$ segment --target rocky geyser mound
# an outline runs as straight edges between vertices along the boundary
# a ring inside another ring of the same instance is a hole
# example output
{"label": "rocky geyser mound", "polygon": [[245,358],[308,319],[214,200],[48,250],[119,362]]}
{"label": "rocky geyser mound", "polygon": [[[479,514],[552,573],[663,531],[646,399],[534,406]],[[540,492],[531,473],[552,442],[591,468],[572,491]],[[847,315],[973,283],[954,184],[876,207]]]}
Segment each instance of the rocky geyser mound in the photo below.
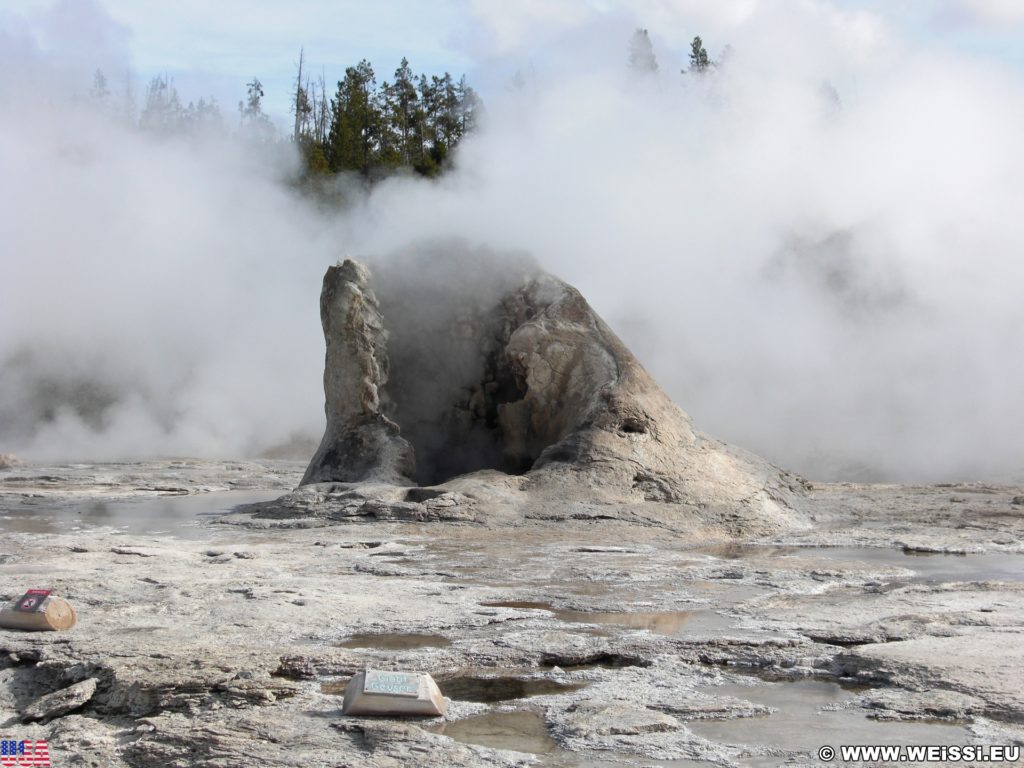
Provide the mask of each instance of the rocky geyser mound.
{"label": "rocky geyser mound", "polygon": [[[302,480],[307,501],[360,486],[428,486],[463,490],[510,476],[526,476],[514,487],[534,501],[587,506],[594,517],[593,504],[658,510],[656,517],[664,522],[667,507],[738,534],[804,524],[796,509],[803,491],[802,480],[752,455],[694,431],[687,413],[674,404],[576,289],[520,258],[500,259],[489,254],[432,252],[391,263],[374,273],[350,258],[326,271],[321,298],[321,313],[327,349],[324,378],[327,424],[325,435]],[[433,498],[408,492],[405,501]]]}

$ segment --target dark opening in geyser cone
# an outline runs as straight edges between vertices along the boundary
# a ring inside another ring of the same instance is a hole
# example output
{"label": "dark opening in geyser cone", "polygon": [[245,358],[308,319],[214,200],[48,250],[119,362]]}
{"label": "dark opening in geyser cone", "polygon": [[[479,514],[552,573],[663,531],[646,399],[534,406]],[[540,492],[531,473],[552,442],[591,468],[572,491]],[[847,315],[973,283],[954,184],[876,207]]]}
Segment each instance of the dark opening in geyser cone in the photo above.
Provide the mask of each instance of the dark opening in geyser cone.
{"label": "dark opening in geyser cone", "polygon": [[321,299],[321,312],[327,344],[325,375],[328,429],[303,482],[379,480],[430,485],[483,468],[518,474],[530,470],[545,448],[560,437],[548,425],[530,418],[528,372],[512,353],[510,342],[515,332],[545,308],[564,286],[521,259],[499,262],[484,255],[456,251],[456,255],[433,255],[405,268],[394,267],[371,278],[367,268],[351,259],[328,270]]}
{"label": "dark opening in geyser cone", "polygon": [[788,517],[802,481],[754,456],[694,431],[686,414],[669,399],[576,289],[539,269],[529,260],[461,249],[427,249],[415,256],[390,262],[372,275],[366,266],[349,259],[327,270],[320,300],[327,351],[324,377],[327,423],[324,436],[301,484],[374,482],[396,485],[435,485],[477,470],[490,469],[512,474],[528,473],[528,490],[614,502],[682,504],[702,510],[723,508]]}

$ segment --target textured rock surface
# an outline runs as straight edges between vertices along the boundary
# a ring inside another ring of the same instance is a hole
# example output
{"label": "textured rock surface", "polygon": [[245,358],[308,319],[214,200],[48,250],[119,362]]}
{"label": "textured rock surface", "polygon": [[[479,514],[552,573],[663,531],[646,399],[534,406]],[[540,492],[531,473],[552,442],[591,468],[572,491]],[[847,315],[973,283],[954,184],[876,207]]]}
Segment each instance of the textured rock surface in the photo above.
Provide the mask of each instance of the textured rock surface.
{"label": "textured rock surface", "polygon": [[633,704],[587,701],[583,701],[576,704],[566,712],[559,725],[561,730],[569,737],[615,735],[633,735],[679,729],[680,724],[674,717]]}
{"label": "textured rock surface", "polygon": [[96,678],[90,678],[60,690],[42,697],[31,703],[22,711],[21,718],[23,722],[42,721],[65,715],[81,707],[92,698],[96,690],[97,682]]}
{"label": "textured rock surface", "polygon": [[866,678],[877,677],[907,688],[925,691],[945,690],[970,695],[973,699],[987,702],[980,712],[1001,719],[1014,720],[1024,714],[1024,690],[1021,670],[1024,666],[1024,644],[1016,622],[1010,632],[987,632],[969,638],[960,632],[953,632],[948,636],[926,636],[905,640],[864,646],[842,655],[839,661],[845,668]]}
{"label": "textured rock surface", "polygon": [[[700,760],[720,765],[812,765],[820,743],[1021,743],[1024,739],[1024,582],[1024,516],[1012,501],[1022,487],[958,486],[953,504],[949,487],[823,486],[807,492],[816,526],[756,541],[707,544],[686,527],[655,525],[641,515],[574,518],[580,503],[551,504],[553,516],[492,514],[520,502],[519,478],[479,477],[458,483],[477,498],[452,497],[452,509],[469,509],[490,523],[347,513],[375,497],[397,509],[419,509],[434,497],[428,489],[359,483],[353,498],[339,487],[294,516],[258,518],[247,512],[193,529],[123,531],[114,507],[146,507],[158,486],[169,499],[199,504],[209,494],[179,495],[188,490],[293,486],[301,477],[301,465],[190,461],[120,465],[25,466],[0,478],[0,599],[11,599],[40,577],[80,608],[79,624],[67,633],[0,632],[0,718],[13,738],[48,739],[56,766],[200,768],[253,765],[335,768],[342,766],[649,766],[658,761]],[[351,675],[366,667],[429,671],[451,703],[444,718],[412,720],[342,716],[342,694]],[[44,722],[19,723],[27,706],[91,678],[96,691],[79,709]],[[968,555],[908,554],[923,547],[973,551]],[[85,513],[100,502],[107,516]]]}
{"label": "textured rock surface", "polygon": [[[578,501],[577,514],[588,517],[623,514],[626,508],[671,523],[736,532],[764,531],[806,524],[796,507],[804,489],[798,478],[694,430],[687,415],[670,400],[577,290],[524,261],[509,263],[486,254],[473,254],[473,263],[460,263],[467,256],[430,253],[374,280],[365,267],[351,260],[327,270],[320,307],[327,344],[325,375],[327,425],[324,438],[303,479],[303,484],[366,481],[403,485],[446,486],[482,469],[527,476],[516,488],[523,509],[531,502],[542,516],[550,499]],[[470,272],[492,275],[487,284],[463,283],[453,276]]]}
{"label": "textured rock surface", "polygon": [[327,350],[324,375],[325,407],[328,427],[303,479],[303,484],[325,481],[355,481],[372,480],[402,483],[415,471],[412,447],[399,434],[399,427],[386,415],[389,409],[385,389],[388,379],[387,337],[377,300],[370,287],[368,270],[356,262],[347,259],[343,264],[329,268],[325,276],[320,301],[321,317]]}

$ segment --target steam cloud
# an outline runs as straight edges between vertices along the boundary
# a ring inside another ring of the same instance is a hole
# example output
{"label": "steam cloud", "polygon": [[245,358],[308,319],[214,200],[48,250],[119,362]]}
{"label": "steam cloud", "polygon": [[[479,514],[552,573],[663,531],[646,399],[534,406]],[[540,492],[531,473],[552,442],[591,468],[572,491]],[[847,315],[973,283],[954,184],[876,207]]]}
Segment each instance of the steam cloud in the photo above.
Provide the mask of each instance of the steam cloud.
{"label": "steam cloud", "polygon": [[[521,66],[526,85],[487,91],[488,121],[461,146],[457,169],[437,182],[393,178],[343,214],[327,215],[296,199],[277,181],[284,169],[236,144],[152,139],[47,88],[68,70],[37,46],[28,24],[5,34],[0,119],[0,225],[4,277],[0,285],[0,448],[35,458],[106,458],[171,454],[238,456],[321,430],[321,345],[316,300],[323,269],[345,253],[368,255],[405,251],[426,239],[461,238],[473,246],[530,252],[543,266],[579,288],[701,428],[815,478],[921,480],[1024,477],[1024,301],[1024,231],[1017,220],[1024,207],[1024,83],[998,64],[908,42],[873,14],[843,12],[826,3],[710,3],[725,10],[668,12],[654,3],[650,22],[622,10],[535,18],[477,2],[465,46],[487,43],[498,54],[477,72],[477,81],[504,82]],[[697,33],[733,46],[733,55],[708,77],[681,76],[686,39]],[[649,26],[661,66],[655,76],[630,75],[625,69],[627,41],[636,26]]]}

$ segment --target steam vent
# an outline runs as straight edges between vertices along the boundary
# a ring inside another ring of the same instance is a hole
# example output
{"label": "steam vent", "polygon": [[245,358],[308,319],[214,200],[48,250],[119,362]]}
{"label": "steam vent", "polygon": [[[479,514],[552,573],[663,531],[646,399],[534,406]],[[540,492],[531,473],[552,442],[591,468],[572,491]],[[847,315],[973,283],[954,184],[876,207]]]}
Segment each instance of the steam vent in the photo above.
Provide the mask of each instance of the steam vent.
{"label": "steam vent", "polygon": [[[326,344],[325,388],[327,425],[322,441],[293,499],[292,507],[354,496],[371,486],[409,506],[447,496],[449,505],[476,509],[468,518],[479,520],[510,506],[531,517],[602,518],[644,517],[649,524],[689,527],[707,525],[736,534],[804,525],[796,508],[803,491],[802,481],[756,457],[694,431],[686,413],[673,403],[575,288],[540,270],[532,261],[468,251],[463,247],[394,261],[372,274],[366,266],[350,258],[326,271],[320,305]],[[409,509],[410,518],[430,519]],[[355,514],[368,514],[365,503]]]}

